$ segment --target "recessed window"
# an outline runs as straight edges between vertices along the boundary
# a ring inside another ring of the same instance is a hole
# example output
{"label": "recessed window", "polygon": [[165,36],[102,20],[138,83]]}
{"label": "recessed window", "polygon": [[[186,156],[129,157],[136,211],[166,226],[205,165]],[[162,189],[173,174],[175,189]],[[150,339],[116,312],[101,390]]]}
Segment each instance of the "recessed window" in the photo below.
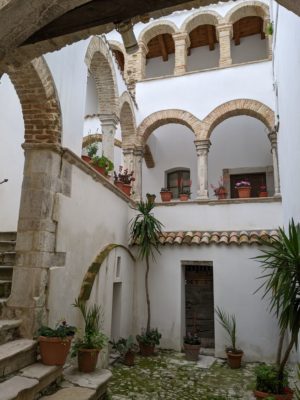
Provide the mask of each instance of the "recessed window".
{"label": "recessed window", "polygon": [[189,191],[190,189],[190,170],[186,169],[177,169],[179,170],[174,170],[171,172],[167,173],[167,186],[172,193],[173,195],[173,199],[179,198],[179,188],[180,186],[182,191]]}
{"label": "recessed window", "polygon": [[247,180],[250,182],[251,188],[251,197],[259,197],[260,189],[261,186],[266,186],[266,173],[252,173],[248,174],[238,174],[230,175],[230,188],[231,198],[235,198],[239,197],[238,194],[237,190],[235,188],[236,183],[239,181],[243,180]]}

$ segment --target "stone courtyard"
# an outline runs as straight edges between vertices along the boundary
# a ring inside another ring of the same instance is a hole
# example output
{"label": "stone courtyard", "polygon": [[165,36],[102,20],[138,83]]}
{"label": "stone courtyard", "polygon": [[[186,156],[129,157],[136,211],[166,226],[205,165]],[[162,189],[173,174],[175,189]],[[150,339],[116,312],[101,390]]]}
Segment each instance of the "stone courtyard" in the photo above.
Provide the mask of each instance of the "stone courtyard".
{"label": "stone courtyard", "polygon": [[[154,400],[158,399],[175,400],[226,400],[241,399],[246,400],[254,399],[252,392],[255,383],[254,370],[257,363],[252,363],[244,364],[242,368],[238,370],[229,369],[225,360],[201,355],[198,363],[185,361],[184,354],[169,350],[160,350],[155,357],[148,358],[137,356],[135,367],[127,367],[119,362],[115,363],[111,369],[113,374],[112,380],[110,382],[108,396],[108,400]],[[294,385],[294,379],[292,371],[290,381],[292,388]]]}

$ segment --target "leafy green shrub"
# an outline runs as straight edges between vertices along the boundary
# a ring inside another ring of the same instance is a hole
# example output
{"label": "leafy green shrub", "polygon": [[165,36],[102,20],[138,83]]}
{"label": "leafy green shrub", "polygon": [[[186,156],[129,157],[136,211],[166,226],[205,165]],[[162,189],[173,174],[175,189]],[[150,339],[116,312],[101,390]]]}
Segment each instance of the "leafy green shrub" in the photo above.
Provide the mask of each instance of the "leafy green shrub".
{"label": "leafy green shrub", "polygon": [[111,341],[108,343],[112,344],[112,348],[119,352],[122,356],[126,354],[128,352],[134,352],[138,350],[138,348],[132,336],[130,336],[126,339],[127,338],[121,338],[117,341]]}
{"label": "leafy green shrub", "polygon": [[160,340],[162,335],[159,333],[157,329],[151,329],[150,331],[142,332],[141,335],[137,335],[136,338],[138,342],[143,344],[151,346],[160,344]]}
{"label": "leafy green shrub", "polygon": [[76,331],[76,327],[74,326],[68,325],[66,321],[64,320],[55,325],[57,326],[53,329],[47,326],[42,326],[38,329],[37,334],[38,336],[51,337],[56,337],[65,338],[68,336],[74,336],[74,335]]}
{"label": "leafy green shrub", "polygon": [[93,158],[96,154],[98,150],[98,145],[97,143],[94,143],[90,144],[87,148],[87,153],[89,157]]}
{"label": "leafy green shrub", "polygon": [[256,390],[268,393],[280,393],[280,388],[282,387],[284,388],[288,386],[288,375],[285,370],[282,381],[278,379],[278,369],[276,366],[261,364],[255,368],[256,380]]}

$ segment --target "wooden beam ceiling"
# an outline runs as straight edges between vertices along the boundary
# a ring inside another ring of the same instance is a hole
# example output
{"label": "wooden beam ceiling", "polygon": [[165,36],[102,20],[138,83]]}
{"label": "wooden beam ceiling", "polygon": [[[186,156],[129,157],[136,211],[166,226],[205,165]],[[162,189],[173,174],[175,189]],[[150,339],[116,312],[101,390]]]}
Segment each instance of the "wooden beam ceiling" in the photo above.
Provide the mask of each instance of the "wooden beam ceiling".
{"label": "wooden beam ceiling", "polygon": [[158,40],[162,56],[163,60],[164,61],[168,61],[168,53],[165,41],[164,40],[164,35],[159,35],[158,38]]}
{"label": "wooden beam ceiling", "polygon": [[205,25],[201,25],[197,27],[190,32],[190,47],[188,51],[188,55],[190,55],[190,49],[204,46],[208,46],[211,51],[215,49],[215,45],[217,42],[216,29],[214,25],[210,25],[206,24]]}
{"label": "wooden beam ceiling", "polygon": [[265,34],[263,30],[263,19],[259,17],[255,16],[250,16],[241,19],[237,21],[233,24],[233,39],[235,43],[235,45],[239,45],[240,43],[240,39],[243,37],[247,37],[253,35],[259,34],[261,35],[261,39],[265,39]]}
{"label": "wooden beam ceiling", "polygon": [[175,52],[175,48],[174,41],[171,34],[161,34],[151,39],[147,45],[148,49],[147,58],[149,59],[158,57],[162,57],[163,61],[167,61],[168,60],[168,56],[169,54],[173,54]]}

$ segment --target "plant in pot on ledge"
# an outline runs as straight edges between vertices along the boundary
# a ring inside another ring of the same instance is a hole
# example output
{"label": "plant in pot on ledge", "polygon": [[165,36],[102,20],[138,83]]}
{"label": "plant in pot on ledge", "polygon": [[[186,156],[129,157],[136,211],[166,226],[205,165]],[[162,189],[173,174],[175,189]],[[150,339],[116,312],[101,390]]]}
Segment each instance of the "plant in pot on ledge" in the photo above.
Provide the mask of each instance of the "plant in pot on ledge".
{"label": "plant in pot on ledge", "polygon": [[230,315],[223,310],[217,306],[216,311],[218,321],[228,334],[230,339],[231,343],[230,347],[226,347],[227,360],[229,367],[233,369],[237,369],[241,367],[241,360],[244,352],[236,347],[236,319],[234,314]]}
{"label": "plant in pot on ledge", "polygon": [[86,149],[87,151],[87,156],[85,155],[82,156],[82,158],[85,162],[90,163],[93,157],[96,156],[98,149],[98,144],[96,143],[92,143],[88,145]]}
{"label": "plant in pot on ledge", "polygon": [[[287,233],[281,228],[278,229],[278,237],[271,240],[261,239],[261,244],[265,246],[261,251],[262,254],[254,258],[261,263],[263,270],[263,274],[261,277],[264,281],[257,291],[263,289],[263,298],[267,298],[270,303],[270,311],[274,313],[278,319],[280,331],[280,335],[278,343],[276,362],[275,366],[272,366],[271,376],[275,374],[276,382],[272,376],[272,388],[267,389],[275,392],[265,392],[260,385],[262,371],[258,370],[257,375],[259,379],[254,393],[257,399],[266,398],[267,395],[272,396],[278,400],[289,400],[293,398],[293,392],[288,386],[286,369],[286,365],[290,354],[293,348],[298,349],[298,340],[300,329],[300,225],[291,220],[288,229]],[[263,383],[266,384],[266,378]]]}
{"label": "plant in pot on ledge", "polygon": [[118,352],[122,357],[123,359],[123,363],[128,366],[133,366],[134,364],[135,358],[135,354],[137,351],[138,347],[134,341],[133,337],[129,336],[126,340],[126,338],[121,338],[117,341],[110,341],[110,344],[112,344],[112,348]]}
{"label": "plant in pot on ledge", "polygon": [[166,188],[161,188],[160,193],[162,202],[170,202],[172,198],[172,193],[170,189]]}
{"label": "plant in pot on ledge", "polygon": [[227,191],[224,185],[224,178],[222,177],[220,177],[218,184],[218,186],[210,185],[213,190],[215,195],[218,199],[219,200],[226,199],[228,194],[227,195]]}
{"label": "plant in pot on ledge", "polygon": [[58,323],[54,329],[47,326],[40,327],[37,333],[40,350],[41,360],[43,364],[48,365],[64,365],[71,345],[71,342],[76,332],[76,328],[67,324],[65,320],[61,321],[63,322]]}
{"label": "plant in pot on ledge", "polygon": [[235,188],[238,193],[238,197],[241,198],[249,198],[251,194],[251,186],[250,182],[246,179],[244,179],[237,182],[236,181]]}
{"label": "plant in pot on ledge", "polygon": [[107,176],[111,170],[112,171],[114,169],[114,165],[111,160],[109,160],[105,155],[104,157],[103,153],[101,157],[96,155],[92,158],[91,163],[94,169],[95,169],[100,173],[105,176]]}
{"label": "plant in pot on ledge", "polygon": [[186,182],[184,182],[183,178],[179,178],[177,182],[178,187],[179,197],[180,201],[188,201],[190,197],[191,193],[190,189],[193,181],[189,180]]}
{"label": "plant in pot on ledge", "polygon": [[72,348],[72,357],[78,356],[78,368],[80,372],[90,373],[94,371],[96,367],[99,353],[104,346],[108,343],[108,337],[101,331],[102,319],[102,312],[101,307],[95,304],[89,308],[85,302],[77,299],[73,305],[80,310],[85,324],[84,335],[75,339]]}
{"label": "plant in pot on ledge", "polygon": [[133,175],[135,171],[128,172],[128,169],[124,169],[124,171],[122,166],[119,166],[119,170],[118,175],[114,170],[114,182],[117,187],[121,190],[128,196],[130,196],[132,187],[131,184],[135,179]]}
{"label": "plant in pot on ledge", "polygon": [[184,337],[184,348],[186,359],[189,361],[198,361],[200,348],[201,342],[200,338],[197,334],[193,334],[189,333]]}

